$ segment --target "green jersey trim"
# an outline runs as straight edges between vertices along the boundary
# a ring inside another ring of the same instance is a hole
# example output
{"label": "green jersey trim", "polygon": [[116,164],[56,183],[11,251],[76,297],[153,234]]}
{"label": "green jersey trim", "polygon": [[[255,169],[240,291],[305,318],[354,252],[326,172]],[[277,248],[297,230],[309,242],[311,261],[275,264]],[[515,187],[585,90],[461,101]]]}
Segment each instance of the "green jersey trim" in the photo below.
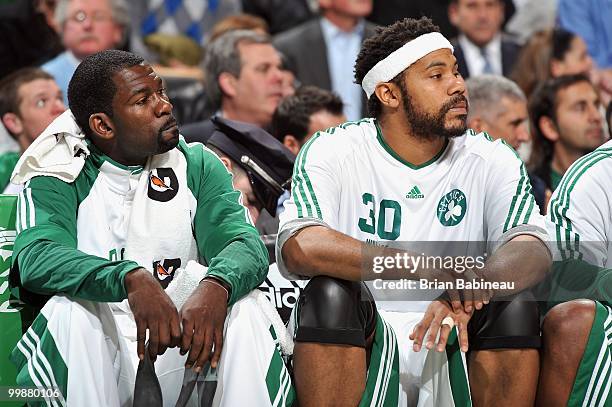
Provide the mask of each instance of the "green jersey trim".
{"label": "green jersey trim", "polygon": [[612,327],[612,319],[610,316],[612,309],[596,301],[596,311],[594,319],[587,343],[568,402],[568,406],[576,406],[581,405],[596,406],[607,405],[610,398],[605,389],[609,387],[612,379],[609,371],[610,355],[611,350],[610,345],[612,339],[610,331]]}
{"label": "green jersey trim", "polygon": [[551,186],[552,191],[555,191],[558,187],[562,179],[563,175],[563,174],[560,173],[551,168],[550,170],[550,174]]}
{"label": "green jersey trim", "polygon": [[[505,233],[510,229],[522,224],[527,224],[529,220],[534,207],[535,207],[535,200],[531,192],[532,188],[528,174],[524,164],[515,150],[506,142],[502,140],[502,144],[508,148],[514,155],[520,164],[520,176],[516,191],[512,199],[504,225],[503,232]],[[487,136],[485,132],[485,138]]]}
{"label": "green jersey trim", "polygon": [[273,406],[291,406],[295,402],[296,396],[291,380],[290,375],[281,357],[282,352],[275,332],[273,326],[269,326],[269,331],[275,343],[276,350],[272,355],[268,368],[265,380],[269,398],[270,401]]}
{"label": "green jersey trim", "polygon": [[310,179],[305,168],[307,155],[312,144],[316,140],[323,134],[334,134],[317,132],[307,142],[300,151],[294,165],[294,173],[292,181],[293,186],[292,189],[293,198],[296,204],[298,212],[298,217],[315,217],[315,213],[318,219],[322,219],[322,215],[315,192]]}
{"label": "green jersey trim", "polygon": [[62,393],[57,400],[59,405],[66,406],[65,398],[67,394],[68,380],[68,369],[58,350],[53,337],[47,326],[47,320],[41,312],[26,332],[13,351],[10,359],[17,367],[18,372],[17,383],[22,386],[34,386],[46,389],[57,389]]}
{"label": "green jersey trim", "polygon": [[582,259],[582,253],[580,253],[580,237],[578,233],[573,232],[572,222],[567,216],[571,201],[571,194],[580,178],[591,168],[601,161],[607,158],[612,158],[612,148],[602,148],[595,151],[581,158],[574,163],[566,173],[558,187],[558,194],[551,200],[550,207],[550,219],[556,226],[556,237],[557,245],[560,251],[562,259]]}
{"label": "green jersey trim", "polygon": [[395,333],[391,326],[378,313],[376,324],[374,341],[372,345],[371,358],[367,373],[366,384],[359,406],[362,407],[375,405],[384,407],[397,406],[399,397],[399,352],[397,346],[397,338]]}
{"label": "green jersey trim", "polygon": [[447,148],[449,144],[449,140],[447,139],[444,145],[436,155],[426,162],[422,164],[418,165],[413,164],[405,160],[394,151],[386,142],[383,136],[382,131],[377,120],[375,124],[377,132],[377,139],[381,145],[391,156],[404,165],[414,170],[422,169],[436,162],[443,154]]}
{"label": "green jersey trim", "polygon": [[462,357],[457,334],[457,328],[453,328],[450,332],[445,350],[448,362],[449,376],[451,390],[453,397],[454,405],[458,407],[463,406],[467,407],[472,405],[469,384],[467,378],[468,377],[467,368]]}
{"label": "green jersey trim", "polygon": [[103,153],[96,147],[93,143],[89,142],[88,147],[91,153],[89,158],[91,159],[93,164],[99,169],[103,163],[106,162],[118,168],[129,172],[135,174],[142,172],[145,166],[140,165],[130,166],[122,164],[114,160]]}

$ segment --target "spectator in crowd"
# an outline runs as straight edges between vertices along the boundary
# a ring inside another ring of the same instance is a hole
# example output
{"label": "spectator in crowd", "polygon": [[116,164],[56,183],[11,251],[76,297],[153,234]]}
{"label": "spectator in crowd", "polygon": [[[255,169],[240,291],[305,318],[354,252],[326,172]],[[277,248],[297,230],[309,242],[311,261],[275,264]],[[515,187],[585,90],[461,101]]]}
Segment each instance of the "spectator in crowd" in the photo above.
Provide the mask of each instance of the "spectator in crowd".
{"label": "spectator in crowd", "polygon": [[[74,73],[69,86],[70,111],[53,123],[63,136],[56,139],[52,133],[44,150],[25,152],[51,155],[58,164],[45,167],[45,175],[25,166],[21,175],[29,181],[18,202],[30,214],[19,218],[11,271],[17,295],[44,296],[42,311],[11,355],[18,372],[18,384],[37,382],[40,375],[48,379],[43,383],[59,392],[66,404],[106,406],[133,405],[135,362],[157,358],[154,371],[159,378],[156,392],[164,405],[176,405],[186,368],[207,376],[209,361],[219,384],[213,398],[218,405],[262,405],[280,393],[283,405],[291,405],[293,394],[289,384],[279,379],[289,376],[274,342],[270,318],[264,315],[255,288],[263,281],[268,265],[266,250],[249,220],[248,211],[240,203],[240,194],[232,188],[231,177],[216,155],[199,144],[186,145],[181,139],[161,78],[139,56],[119,50],[109,50],[86,57]],[[85,147],[77,158],[64,152],[68,137]],[[31,360],[52,360],[45,372],[31,370]],[[31,337],[41,338],[38,350],[24,351]],[[243,374],[249,377],[249,391],[245,393]],[[270,372],[285,374],[266,381]],[[82,359],[87,349],[97,349]],[[163,405],[160,399],[148,405]],[[86,140],[78,136],[82,130]]]}
{"label": "spectator in crowd", "polygon": [[558,20],[561,27],[580,36],[586,42],[589,51],[600,68],[612,68],[612,29],[610,22],[612,19],[612,10],[608,1],[604,0],[559,0],[558,7]]}
{"label": "spectator in crowd", "polygon": [[296,156],[301,147],[314,134],[318,131],[337,126],[346,121],[346,117],[343,113],[343,103],[339,96],[332,92],[312,86],[303,86],[292,96],[287,97],[282,100],[274,113],[272,121],[272,134],[288,148]]}
{"label": "spectator in crowd", "polygon": [[500,138],[504,140],[516,150],[524,143],[530,140],[528,124],[527,99],[517,84],[508,79],[501,76],[489,75],[482,75],[469,78],[466,83],[469,96],[470,106],[468,117],[468,126],[478,132],[486,132],[495,139]]}
{"label": "spectator in crowd", "polygon": [[42,65],[42,69],[50,73],[54,78],[64,95],[64,102],[68,105],[67,94],[68,84],[76,68],[82,59],[97,52],[118,47],[124,42],[127,29],[130,23],[127,6],[124,0],[59,0],[55,12],[55,18],[57,25],[61,32],[63,44],[66,50],[58,56]]}
{"label": "spectator in crowd", "polygon": [[[187,124],[199,122],[203,120],[207,120],[213,112],[210,111],[209,105],[204,87],[203,80],[186,84],[184,80],[181,80],[182,86],[168,86],[169,90],[168,94],[172,103],[177,120],[182,124]],[[210,31],[207,41],[211,42],[227,32],[237,30],[250,30],[258,32],[264,35],[268,35],[268,26],[266,22],[258,17],[247,14],[236,14],[228,16],[217,22]],[[287,82],[287,86],[293,86],[293,76],[288,70],[284,71],[286,77],[283,83]],[[200,71],[203,79],[203,72],[200,68]]]}
{"label": "spectator in crowd", "polygon": [[56,56],[63,50],[59,36],[54,29],[54,24],[51,18],[55,4],[55,0],[16,0],[0,2],[0,39],[1,37],[0,47],[0,79],[18,69],[30,66],[37,66]]}
{"label": "spectator in crowd", "polygon": [[243,193],[243,204],[249,211],[252,221],[256,222],[262,210],[266,209],[272,216],[276,215],[277,203],[278,199],[289,186],[295,156],[279,142],[264,130],[257,126],[216,117],[212,119],[216,129],[208,140],[206,145],[218,155],[226,167],[232,174],[234,187]]}
{"label": "spectator in crowd", "polygon": [[558,18],[560,26],[579,35],[586,43],[590,54],[596,62],[596,70],[591,78],[601,92],[602,101],[606,104],[612,100],[612,29],[609,23],[612,16],[612,9],[606,0],[560,0],[558,8]]}
{"label": "spectator in crowd", "polygon": [[[179,83],[175,86],[168,86],[169,96],[173,104],[175,115],[181,124],[189,124],[209,119],[211,113],[202,79],[192,83],[187,83],[183,80],[179,78]],[[237,30],[250,30],[258,32],[264,35],[268,35],[268,27],[266,22],[258,17],[246,14],[237,14],[227,16],[216,23],[212,28],[208,37],[208,42],[211,42],[227,32]],[[293,81],[289,78],[290,72],[284,71],[287,75],[286,82]],[[200,68],[202,75],[203,80],[203,72]]]}
{"label": "spectator in crowd", "polygon": [[[527,100],[525,95],[516,83],[502,76],[488,75],[482,75],[470,78],[466,82],[469,95],[470,106],[468,116],[468,126],[478,132],[484,131],[494,138],[500,138],[504,140],[516,150],[524,143],[530,140]],[[546,184],[538,177],[530,177],[533,195],[541,213],[545,215],[547,199],[550,195],[547,191]]]}
{"label": "spectator in crowd", "polygon": [[[422,16],[426,16],[432,19],[440,27],[440,31],[446,38],[451,38],[457,36],[457,29],[450,23],[448,13],[448,6],[449,0],[412,0],[408,1],[402,0],[373,0],[373,10],[368,20],[380,25],[385,26],[404,18],[416,18]],[[510,18],[515,12],[514,0],[503,0],[505,7],[505,13],[506,19]]]}
{"label": "spectator in crowd", "polygon": [[[280,103],[273,116],[271,125],[272,133],[292,154],[296,155],[309,138],[318,131],[337,126],[346,121],[342,108],[343,104],[339,97],[332,92],[312,86],[302,86],[294,95],[284,98]],[[264,212],[255,225],[262,234],[276,234],[278,230],[279,219],[278,214],[283,208],[283,202],[290,196],[286,192],[278,199],[278,209],[275,214]]]}
{"label": "spectator in crowd", "polygon": [[550,191],[555,191],[563,175],[573,162],[601,145],[606,139],[603,123],[602,107],[597,90],[586,75],[578,74],[550,79],[537,88],[529,103],[529,113],[532,126],[533,142],[533,149],[529,164],[532,174],[542,179]]}
{"label": "spectator in crowd", "polygon": [[256,15],[264,19],[270,27],[270,31],[273,35],[290,29],[314,17],[317,10],[317,0],[242,0],[243,12]]}
{"label": "spectator in crowd", "polygon": [[0,119],[10,135],[14,138],[19,146],[20,152],[8,152],[0,155],[0,190],[5,190],[9,184],[10,177],[21,153],[27,149],[49,124],[65,110],[61,91],[51,75],[38,68],[23,68],[12,73],[0,81]]}
{"label": "spectator in crowd", "polygon": [[370,13],[372,8],[371,0],[352,1],[334,0],[319,0],[321,17],[303,24],[277,36],[274,41],[278,49],[287,57],[288,67],[293,72],[302,85],[312,85],[336,92],[344,101],[344,112],[349,120],[358,120],[366,115],[366,104],[363,92],[353,81],[353,66],[362,42],[374,34],[374,25],[365,21],[364,17]]}
{"label": "spectator in crowd", "polygon": [[520,51],[520,45],[502,32],[502,26],[504,19],[504,3],[500,0],[451,0],[448,10],[450,22],[458,28],[459,35],[453,42],[455,49],[454,53],[459,67],[459,71],[464,78],[483,74],[492,74],[508,76],[512,69]]}
{"label": "spectator in crowd", "polygon": [[[280,55],[273,46],[269,37],[247,30],[236,30],[224,34],[208,45],[204,59],[205,83],[204,88],[208,99],[210,111],[214,114],[228,119],[253,124],[266,129],[270,124],[274,111],[282,97],[283,77]],[[182,127],[182,134],[190,141],[205,142],[215,129],[210,119]]]}
{"label": "spectator in crowd", "polygon": [[[237,30],[250,30],[265,35],[269,35],[269,27],[265,20],[259,17],[247,14],[240,14],[238,15],[230,16],[222,20],[213,27],[209,40],[213,41],[226,32]],[[281,55],[282,62],[283,82],[283,96],[288,96],[293,94],[295,90],[295,75],[291,71],[287,69],[287,63],[285,55]]]}
{"label": "spectator in crowd", "polygon": [[593,67],[593,61],[588,52],[586,45],[580,36],[560,28],[556,28],[535,33],[520,52],[517,62],[510,76],[521,88],[529,98],[537,86],[550,78],[554,78],[564,75],[582,74],[591,75]]}

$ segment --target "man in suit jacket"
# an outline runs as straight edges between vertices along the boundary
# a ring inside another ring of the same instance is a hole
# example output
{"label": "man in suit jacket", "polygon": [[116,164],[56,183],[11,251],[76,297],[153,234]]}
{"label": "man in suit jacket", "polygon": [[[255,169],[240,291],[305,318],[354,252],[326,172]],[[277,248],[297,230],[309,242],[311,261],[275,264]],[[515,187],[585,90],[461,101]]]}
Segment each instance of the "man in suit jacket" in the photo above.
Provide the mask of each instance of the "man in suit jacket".
{"label": "man in suit jacket", "polygon": [[454,52],[460,72],[464,78],[485,74],[492,74],[508,76],[518,56],[520,49],[520,45],[502,32],[502,26],[504,19],[504,4],[502,0],[451,0],[448,10],[450,22],[458,28],[459,36],[452,41],[455,48]]}
{"label": "man in suit jacket", "polygon": [[307,22],[277,36],[273,42],[286,58],[288,68],[293,71],[300,82],[305,85],[312,85],[325,89],[334,91],[340,95],[345,105],[345,114],[350,121],[366,116],[366,100],[362,90],[354,83],[353,66],[363,41],[374,34],[376,26],[365,21],[364,17],[371,13],[372,0],[361,0],[350,2],[335,0],[319,0],[320,18]]}
{"label": "man in suit jacket", "polygon": [[[207,45],[203,64],[205,81],[204,85],[208,106],[213,115],[240,122],[252,124],[264,129],[268,128],[275,110],[283,95],[283,75],[280,56],[273,46],[270,37],[250,30],[235,30],[223,34]],[[206,143],[216,128],[210,119],[181,126],[181,132],[187,141]]]}

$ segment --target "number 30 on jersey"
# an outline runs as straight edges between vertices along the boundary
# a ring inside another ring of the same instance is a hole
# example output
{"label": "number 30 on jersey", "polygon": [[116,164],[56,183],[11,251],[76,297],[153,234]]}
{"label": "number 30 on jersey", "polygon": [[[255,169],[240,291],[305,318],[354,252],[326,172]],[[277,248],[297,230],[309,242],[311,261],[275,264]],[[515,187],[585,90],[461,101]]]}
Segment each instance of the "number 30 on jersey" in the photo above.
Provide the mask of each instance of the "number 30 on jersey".
{"label": "number 30 on jersey", "polygon": [[[394,200],[383,199],[377,204],[376,198],[370,193],[364,193],[362,196],[362,202],[368,209],[369,213],[367,218],[360,218],[358,222],[359,229],[363,232],[375,235],[384,240],[395,240],[399,237],[401,229],[401,217],[402,209],[399,203]],[[378,206],[378,214],[376,209]]]}

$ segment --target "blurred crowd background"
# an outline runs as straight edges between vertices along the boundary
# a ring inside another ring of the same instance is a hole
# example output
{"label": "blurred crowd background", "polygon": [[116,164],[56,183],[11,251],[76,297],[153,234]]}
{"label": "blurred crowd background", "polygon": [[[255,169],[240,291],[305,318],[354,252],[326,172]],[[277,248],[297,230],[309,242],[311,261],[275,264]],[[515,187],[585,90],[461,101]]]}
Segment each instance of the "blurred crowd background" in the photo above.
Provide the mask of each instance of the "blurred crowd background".
{"label": "blurred crowd background", "polygon": [[546,201],[571,163],[608,140],[612,76],[612,1],[597,0],[130,0],[0,0],[0,154],[0,187],[4,188],[19,154],[68,106],[67,89],[71,76],[83,57],[113,47],[143,55],[164,79],[182,132],[189,141],[206,141],[214,129],[209,118],[215,115],[256,125],[273,135],[294,154],[315,131],[367,116],[365,94],[353,78],[353,66],[362,42],[376,33],[376,27],[407,17],[429,17],[454,44],[459,70],[467,82],[470,103],[469,126],[506,141],[515,148],[528,165],[536,198],[544,212]]}

